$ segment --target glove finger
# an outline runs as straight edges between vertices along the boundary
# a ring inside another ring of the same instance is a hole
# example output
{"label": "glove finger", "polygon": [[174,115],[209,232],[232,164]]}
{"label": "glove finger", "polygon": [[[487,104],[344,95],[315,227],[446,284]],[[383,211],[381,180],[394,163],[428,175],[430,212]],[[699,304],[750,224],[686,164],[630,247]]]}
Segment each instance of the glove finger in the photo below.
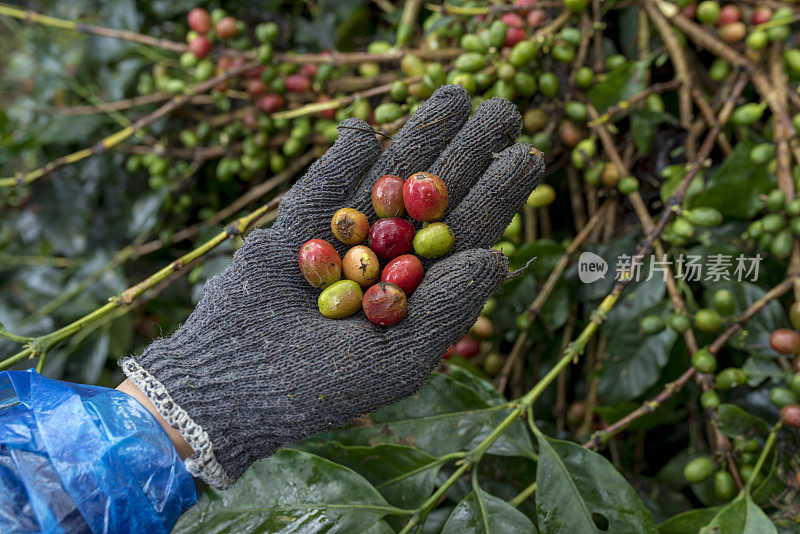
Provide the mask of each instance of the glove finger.
{"label": "glove finger", "polygon": [[441,177],[448,188],[449,202],[449,209],[453,211],[489,166],[494,154],[511,145],[521,131],[522,119],[516,106],[507,100],[496,97],[482,103],[478,110],[442,152],[430,168],[430,172]]}
{"label": "glove finger", "polygon": [[330,233],[330,219],[337,209],[349,203],[356,187],[380,155],[380,144],[369,125],[361,119],[351,118],[340,123],[338,139],[330,149],[312,165],[304,177],[294,185],[281,202],[278,219],[275,224],[276,228],[291,229],[290,233],[299,243],[315,237],[329,239],[321,234],[327,228],[326,236]]}
{"label": "glove finger", "polygon": [[488,249],[471,249],[454,254],[434,264],[425,274],[423,281],[410,298],[406,318],[387,333],[399,347],[406,346],[411,339],[419,350],[418,358],[423,358],[417,369],[410,369],[410,373],[418,373],[422,380],[439,361],[450,345],[465,334],[478,317],[487,299],[497,290],[508,274],[508,261],[504,254]]}
{"label": "glove finger", "polygon": [[398,133],[394,135],[392,141],[359,187],[353,206],[363,212],[372,220],[375,216],[371,203],[371,194],[372,186],[379,177],[385,174],[397,175],[404,179],[414,172],[427,169],[462,127],[470,114],[471,106],[469,93],[462,86],[446,85],[436,90],[430,98],[424,102]]}
{"label": "glove finger", "polygon": [[445,219],[455,234],[454,251],[489,247],[498,240],[516,212],[520,209],[530,193],[541,181],[544,169],[544,159],[542,153],[527,143],[518,143],[504,150],[492,163],[477,183],[471,188],[466,196]]}

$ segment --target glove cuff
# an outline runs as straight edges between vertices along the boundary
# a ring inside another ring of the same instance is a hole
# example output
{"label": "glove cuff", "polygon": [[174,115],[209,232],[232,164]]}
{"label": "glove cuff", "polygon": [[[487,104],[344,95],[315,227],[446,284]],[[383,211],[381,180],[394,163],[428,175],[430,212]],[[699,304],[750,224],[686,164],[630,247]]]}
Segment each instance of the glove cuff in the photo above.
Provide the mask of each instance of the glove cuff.
{"label": "glove cuff", "polygon": [[133,357],[128,357],[119,362],[124,373],[151,401],[167,423],[178,431],[194,450],[194,454],[185,461],[187,470],[194,476],[199,478],[215,489],[224,490],[234,486],[235,481],[226,471],[214,454],[213,444],[207,432],[199,425],[191,417],[181,406],[176,403],[163,384],[137,363]]}

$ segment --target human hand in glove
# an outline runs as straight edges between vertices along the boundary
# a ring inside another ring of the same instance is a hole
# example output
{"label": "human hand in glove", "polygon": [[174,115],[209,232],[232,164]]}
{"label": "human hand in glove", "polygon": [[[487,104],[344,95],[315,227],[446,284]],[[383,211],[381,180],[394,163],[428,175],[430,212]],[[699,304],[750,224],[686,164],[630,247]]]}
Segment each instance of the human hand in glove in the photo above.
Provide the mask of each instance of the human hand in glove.
{"label": "human hand in glove", "polygon": [[[273,227],[251,232],[229,266],[206,284],[201,301],[187,320],[171,337],[154,341],[139,358],[126,358],[121,364],[126,375],[150,400],[169,425],[177,429],[195,452],[186,461],[189,471],[217,489],[230,488],[255,460],[269,456],[283,445],[350,422],[357,417],[407,397],[420,389],[447,349],[472,326],[484,304],[509,274],[505,255],[489,250],[540,180],[544,166],[541,154],[527,143],[511,144],[522,128],[520,114],[511,102],[496,98],[484,102],[472,117],[469,93],[457,86],[445,86],[436,91],[416,112],[383,152],[371,128],[361,120],[349,119],[340,124],[338,140],[286,194]],[[347,248],[332,237],[330,219],[340,207],[353,207],[376,221],[371,202],[372,184],[385,173],[406,177],[421,170],[441,176],[449,191],[449,208],[443,220],[455,234],[453,253],[429,265],[423,281],[409,299],[406,319],[391,327],[371,325],[362,312],[343,320],[323,318],[317,307],[318,292],[302,277],[297,260],[301,244],[312,238],[327,239],[342,254]]]}

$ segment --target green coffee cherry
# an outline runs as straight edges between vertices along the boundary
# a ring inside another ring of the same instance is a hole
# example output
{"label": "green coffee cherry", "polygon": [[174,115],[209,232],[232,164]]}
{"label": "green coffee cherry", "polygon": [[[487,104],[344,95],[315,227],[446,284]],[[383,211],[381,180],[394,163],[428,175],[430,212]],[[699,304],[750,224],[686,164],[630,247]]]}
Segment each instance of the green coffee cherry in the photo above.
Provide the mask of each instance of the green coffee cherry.
{"label": "green coffee cherry", "polygon": [[791,255],[793,244],[793,239],[792,232],[789,228],[779,231],[774,237],[769,248],[770,253],[780,259],[786,259]]}
{"label": "green coffee cherry", "polygon": [[537,90],[537,83],[536,79],[533,75],[526,72],[517,72],[513,80],[513,85],[517,92],[520,96],[528,98],[534,95]]}
{"label": "green coffee cherry", "polygon": [[771,143],[761,143],[753,147],[750,152],[750,158],[753,163],[760,165],[769,162],[775,155],[775,146]]}
{"label": "green coffee cherry", "polygon": [[534,208],[543,207],[552,203],[555,199],[556,193],[552,186],[545,184],[541,184],[532,191],[527,200],[527,206]]}
{"label": "green coffee cherry", "polygon": [[522,220],[521,215],[518,213],[513,216],[511,221],[504,231],[503,236],[504,237],[511,239],[519,237],[522,227]]}
{"label": "green coffee cherry", "polygon": [[653,335],[657,334],[661,332],[666,328],[666,324],[664,320],[659,316],[655,315],[649,315],[651,316],[646,316],[641,319],[640,324],[641,330],[644,335]]}
{"label": "green coffee cherry", "polygon": [[726,368],[718,373],[716,379],[716,388],[723,391],[729,390],[736,386],[745,384],[748,379],[748,375],[744,370],[737,368]]}
{"label": "green coffee cherry", "polygon": [[452,249],[455,239],[453,232],[448,225],[440,222],[433,222],[417,231],[413,239],[413,245],[415,253],[422,258],[431,259],[441,257],[448,253]]}
{"label": "green coffee cherry", "polygon": [[588,67],[582,67],[577,70],[575,77],[575,82],[578,87],[583,90],[586,90],[593,86],[594,80],[594,74],[592,70]]}
{"label": "green coffee cherry", "polygon": [[497,306],[497,301],[493,298],[489,298],[485,303],[482,309],[481,314],[487,316],[491,315],[495,310]]}
{"label": "green coffee cherry", "polygon": [[551,50],[551,56],[557,61],[563,63],[570,63],[575,60],[576,52],[575,48],[571,45],[567,43],[556,43]]}
{"label": "green coffee cherry", "polygon": [[682,217],[679,217],[673,221],[671,228],[672,233],[680,237],[687,239],[689,239],[694,236],[695,230],[694,225],[686,219]]}
{"label": "green coffee cherry", "polygon": [[761,119],[766,108],[766,104],[748,103],[740,106],[734,111],[730,118],[730,122],[735,125],[742,126],[747,126],[752,124]]}
{"label": "green coffee cherry", "polygon": [[724,501],[730,501],[736,493],[736,486],[732,475],[727,471],[717,471],[714,475],[714,492],[717,497],[718,498]]}
{"label": "green coffee cherry", "polygon": [[466,52],[457,57],[454,62],[454,66],[458,71],[473,73],[483,69],[486,65],[484,55],[480,53],[472,52]]}
{"label": "green coffee cherry", "polygon": [[257,24],[255,31],[256,39],[262,43],[274,43],[279,35],[279,26],[274,22],[266,22],[268,23]]}
{"label": "green coffee cherry", "polygon": [[710,389],[702,393],[700,399],[701,405],[704,409],[709,410],[713,410],[717,408],[720,404],[720,400],[718,395],[715,390]]}
{"label": "green coffee cherry", "polygon": [[565,113],[567,117],[577,122],[585,122],[588,116],[588,112],[587,108],[583,103],[575,101],[570,101],[565,104]]}
{"label": "green coffee cherry", "polygon": [[533,62],[537,53],[537,49],[534,43],[528,40],[524,40],[516,44],[512,49],[508,59],[510,64],[518,68],[527,66]]}
{"label": "green coffee cherry", "polygon": [[795,404],[798,402],[798,398],[792,390],[784,387],[775,387],[770,390],[769,398],[771,402],[778,407],[782,407],[791,404]]}
{"label": "green coffee cherry", "polygon": [[463,50],[470,52],[484,53],[486,52],[486,48],[482,40],[478,36],[474,34],[469,33],[463,35],[460,40],[460,45]]}
{"label": "green coffee cherry", "polygon": [[769,214],[761,219],[763,230],[768,233],[775,233],[782,229],[786,226],[786,220],[784,216],[779,214]]}
{"label": "green coffee cherry", "polygon": [[706,308],[698,310],[695,314],[694,321],[696,326],[700,331],[711,334],[715,334],[721,331],[724,327],[725,323],[723,317],[715,310]]}
{"label": "green coffee cherry", "polygon": [[769,41],[769,37],[766,31],[756,29],[751,32],[747,37],[745,41],[747,47],[751,49],[756,51],[761,50],[766,47]]}
{"label": "green coffee cherry", "polygon": [[582,13],[586,8],[588,4],[588,0],[565,0],[564,5],[568,10],[574,13]]}
{"label": "green coffee cherry", "polygon": [[698,483],[703,481],[710,477],[714,471],[714,464],[710,457],[705,456],[701,456],[694,459],[685,466],[683,473],[687,481],[691,483]]}
{"label": "green coffee cherry", "polygon": [[791,390],[796,394],[794,395],[800,395],[800,373],[794,373],[791,377],[789,381],[789,385]]}
{"label": "green coffee cherry", "polygon": [[379,124],[384,124],[392,122],[403,116],[404,112],[402,108],[399,104],[392,102],[388,102],[377,105],[374,112],[375,121]]}
{"label": "green coffee cherry", "polygon": [[509,241],[501,241],[494,245],[492,249],[502,252],[508,257],[513,256],[516,252],[516,245]]}
{"label": "green coffee cherry", "polygon": [[735,300],[733,295],[728,289],[721,289],[714,293],[712,297],[712,304],[715,310],[719,312],[722,316],[727,317],[733,315],[735,312]]}
{"label": "green coffee cherry", "polygon": [[770,212],[778,212],[782,210],[785,204],[786,198],[785,193],[779,189],[775,189],[770,192],[767,196],[765,204],[767,208]]}
{"label": "green coffee cherry", "polygon": [[695,226],[706,227],[712,227],[717,226],[722,222],[723,214],[714,208],[708,207],[696,207],[698,208],[683,211],[683,217]]}
{"label": "green coffee cherry", "polygon": [[702,348],[692,355],[692,364],[700,373],[713,373],[717,367],[717,360],[708,348]]}
{"label": "green coffee cherry", "polygon": [[671,329],[678,333],[684,333],[689,329],[691,325],[691,321],[685,316],[681,314],[676,312],[671,315],[668,320],[668,324]]}
{"label": "green coffee cherry", "polygon": [[697,8],[697,12],[696,16],[698,21],[702,23],[712,25],[716,24],[719,19],[721,10],[719,3],[714,0],[706,0],[699,3]]}
{"label": "green coffee cherry", "polygon": [[558,79],[554,73],[547,72],[540,75],[539,80],[539,90],[544,96],[553,97],[557,95],[559,87]]}
{"label": "green coffee cherry", "polygon": [[339,280],[328,287],[318,296],[318,307],[321,314],[327,318],[332,319],[340,319],[348,317],[354,314],[360,310],[363,293],[361,288],[358,283],[352,280]]}
{"label": "green coffee cherry", "polygon": [[628,176],[621,179],[618,184],[618,189],[621,193],[626,195],[638,190],[639,186],[638,180],[632,176]]}
{"label": "green coffee cherry", "polygon": [[594,140],[590,138],[581,140],[573,149],[571,153],[571,160],[574,166],[578,169],[583,169],[588,161],[596,154],[596,146]]}
{"label": "green coffee cherry", "polygon": [[712,63],[709,69],[709,75],[713,81],[720,82],[726,78],[730,72],[730,66],[725,60],[721,58],[716,58]]}

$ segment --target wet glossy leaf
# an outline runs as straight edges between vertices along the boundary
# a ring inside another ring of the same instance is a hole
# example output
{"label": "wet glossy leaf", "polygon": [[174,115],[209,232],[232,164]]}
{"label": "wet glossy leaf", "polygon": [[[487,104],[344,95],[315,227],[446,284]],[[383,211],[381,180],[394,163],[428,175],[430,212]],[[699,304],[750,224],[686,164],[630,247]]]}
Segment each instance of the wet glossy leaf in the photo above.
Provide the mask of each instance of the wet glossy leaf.
{"label": "wet glossy leaf", "polygon": [[675,516],[666,521],[660,525],[658,530],[659,534],[682,534],[697,533],[702,527],[706,525],[712,520],[722,507],[715,507],[711,508],[705,508],[690,510]]}
{"label": "wet glossy leaf", "polygon": [[537,490],[535,494],[539,527],[542,532],[567,534],[599,532],[656,532],[656,527],[652,516],[634,490],[604,457],[574,443],[552,439],[539,432],[537,436],[540,454],[537,472]]}
{"label": "wet glossy leaf", "polygon": [[359,420],[356,425],[333,431],[324,435],[322,439],[332,439],[348,445],[391,443],[415,446],[432,455],[437,456],[463,449],[480,432],[487,421],[488,414],[494,411],[482,397],[469,387],[443,375],[434,374],[427,385],[413,396]]}
{"label": "wet glossy leaf", "polygon": [[717,513],[704,527],[704,532],[712,532],[716,534],[766,534],[775,533],[776,529],[772,522],[759,506],[754,503],[748,493],[737,498],[726,506],[720,508]]}
{"label": "wet glossy leaf", "polygon": [[[345,446],[334,442],[322,443],[310,442],[304,445],[304,449],[354,470],[366,478],[386,499],[389,503],[402,508],[417,508],[432,492],[436,477],[440,467],[435,458],[418,449],[405,446],[384,444],[370,447],[362,446]],[[407,474],[427,467],[429,468],[411,476]]]}
{"label": "wet glossy leaf", "polygon": [[288,532],[357,532],[371,525],[393,509],[365,479],[351,470],[311,454],[294,450],[281,450],[269,459],[255,463],[233,489],[226,491],[207,490],[201,497],[199,503],[181,517],[173,532],[178,533],[194,533],[198,531],[220,533],[260,532],[265,533]]}
{"label": "wet glossy leaf", "polygon": [[523,533],[530,534],[538,532],[530,519],[506,502],[483,491],[479,490],[470,493],[455,508],[442,529],[442,534],[468,534],[472,533],[489,534],[506,534]]}

